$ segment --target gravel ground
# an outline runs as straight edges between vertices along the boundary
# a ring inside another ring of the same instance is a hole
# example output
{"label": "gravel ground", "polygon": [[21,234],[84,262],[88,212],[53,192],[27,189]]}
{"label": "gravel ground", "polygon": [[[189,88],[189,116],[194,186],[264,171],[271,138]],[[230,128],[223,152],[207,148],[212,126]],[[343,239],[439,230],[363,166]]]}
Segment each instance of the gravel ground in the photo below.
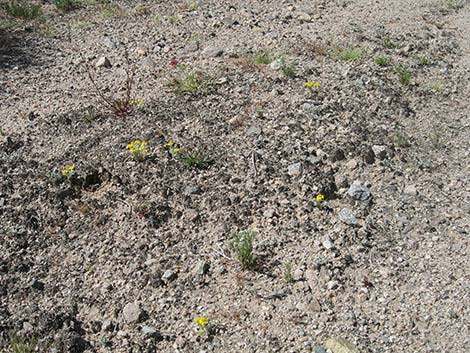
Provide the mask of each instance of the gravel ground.
{"label": "gravel ground", "polygon": [[[467,1],[420,0],[250,1],[130,1],[122,2],[92,2],[64,14],[49,2],[41,2],[42,18],[34,21],[13,21],[0,11],[0,352],[11,352],[11,334],[24,341],[37,338],[36,352],[403,352],[470,352],[469,312],[470,136],[470,6]],[[230,243],[234,235],[253,230],[255,263],[244,269]],[[115,116],[93,87],[89,72],[105,97],[144,100],[124,116]],[[127,145],[137,139],[147,142],[147,152],[142,160],[134,159]],[[123,88],[128,72],[135,72],[130,97]],[[202,317],[209,321],[200,332],[194,319]],[[75,166],[71,178],[61,172],[68,165]]]}

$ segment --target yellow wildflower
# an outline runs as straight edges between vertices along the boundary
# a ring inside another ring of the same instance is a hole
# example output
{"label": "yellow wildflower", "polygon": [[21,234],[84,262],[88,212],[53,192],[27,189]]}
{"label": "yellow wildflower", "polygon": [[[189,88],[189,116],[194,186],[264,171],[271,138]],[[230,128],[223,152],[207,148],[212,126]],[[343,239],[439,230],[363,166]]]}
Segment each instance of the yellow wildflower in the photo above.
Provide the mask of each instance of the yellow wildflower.
{"label": "yellow wildflower", "polygon": [[321,87],[321,83],[317,81],[309,81],[305,82],[305,87],[311,90],[315,90]]}
{"label": "yellow wildflower", "polygon": [[72,175],[74,171],[74,165],[66,165],[64,169],[61,172],[63,175],[68,177]]}
{"label": "yellow wildflower", "polygon": [[168,147],[172,147],[174,145],[174,141],[170,141],[172,140],[168,141],[167,146]]}
{"label": "yellow wildflower", "polygon": [[173,149],[173,153],[176,154],[178,154],[180,152],[180,148],[177,148],[177,147]]}
{"label": "yellow wildflower", "polygon": [[131,142],[126,146],[129,150],[129,151],[135,158],[136,159],[140,161],[143,160],[148,151],[146,147],[147,146],[147,142],[136,139],[135,141]]}
{"label": "yellow wildflower", "polygon": [[136,104],[136,100],[134,99],[130,99],[130,104],[135,105]]}
{"label": "yellow wildflower", "polygon": [[207,326],[209,321],[208,318],[204,317],[197,317],[194,320],[199,326],[203,327]]}
{"label": "yellow wildflower", "polygon": [[144,100],[142,99],[141,98],[138,102],[139,105],[143,105],[144,104]]}
{"label": "yellow wildflower", "polygon": [[323,194],[318,194],[316,197],[316,201],[323,201],[325,199],[325,195]]}

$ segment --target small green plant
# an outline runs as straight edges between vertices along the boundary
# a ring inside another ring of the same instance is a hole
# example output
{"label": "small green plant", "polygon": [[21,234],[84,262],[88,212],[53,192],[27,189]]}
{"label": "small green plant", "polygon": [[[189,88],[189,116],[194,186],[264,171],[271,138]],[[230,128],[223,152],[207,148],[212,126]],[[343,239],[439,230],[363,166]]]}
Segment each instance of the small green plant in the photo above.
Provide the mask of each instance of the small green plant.
{"label": "small green plant", "polygon": [[287,262],[286,264],[285,262],[285,266],[284,279],[285,279],[287,283],[293,283],[292,269],[292,265],[291,262]]}
{"label": "small green plant", "polygon": [[374,61],[377,65],[382,66],[386,66],[390,63],[391,59],[389,57],[385,56],[376,56],[374,59]]}
{"label": "small green plant", "polygon": [[451,0],[447,1],[447,7],[451,9],[457,10],[463,8],[463,6],[464,6],[462,1],[454,0]]}
{"label": "small green plant", "polygon": [[147,142],[137,139],[127,144],[127,148],[134,158],[135,160],[140,162],[144,160],[148,152],[147,146]]}
{"label": "small green plant", "polygon": [[[213,164],[214,161],[206,156],[200,152],[196,151],[196,152],[191,153],[184,155],[184,154],[179,156],[179,158],[188,168],[203,169],[207,168],[208,167]],[[179,153],[179,149],[174,149],[173,148],[173,153],[175,153],[175,150]]]}
{"label": "small green plant", "polygon": [[265,65],[269,64],[274,61],[274,59],[268,52],[264,51],[262,51],[257,54],[254,59],[254,63],[258,65]]}
{"label": "small green plant", "polygon": [[397,47],[397,46],[393,40],[392,40],[390,36],[387,36],[383,38],[382,43],[383,47],[389,49],[393,49]]}
{"label": "small green plant", "polygon": [[23,340],[19,338],[19,337],[15,335],[11,335],[9,339],[9,343],[12,351],[12,353],[33,353],[35,350],[37,343],[37,339],[35,338],[31,338],[28,343],[26,340]]}
{"label": "small green plant", "polygon": [[235,234],[231,240],[231,246],[237,258],[240,262],[243,268],[247,269],[251,267],[255,264],[256,257],[253,253],[253,241],[255,237],[256,232],[250,230],[246,231],[243,231]]}
{"label": "small green plant", "polygon": [[53,0],[53,2],[57,9],[61,10],[59,11],[67,12],[71,11],[79,7],[80,3],[76,0]]}
{"label": "small green plant", "polygon": [[284,62],[281,67],[281,70],[285,76],[289,78],[293,78],[296,77],[297,73],[297,66],[295,62],[287,63]]}
{"label": "small green plant", "polygon": [[34,19],[38,17],[42,14],[41,5],[32,4],[28,1],[20,0],[21,1],[15,0],[10,0],[1,5],[6,14],[12,17],[21,19],[26,20],[30,20]]}
{"label": "small green plant", "polygon": [[395,71],[397,74],[399,78],[400,83],[404,85],[409,85],[411,82],[413,75],[412,73],[407,66],[401,65],[399,65],[395,67]]}
{"label": "small green plant", "polygon": [[316,207],[321,208],[327,206],[327,202],[325,199],[325,195],[320,193],[316,195],[313,201],[313,206]]}
{"label": "small green plant", "polygon": [[168,16],[167,19],[170,24],[175,24],[179,22],[180,22],[181,18],[180,15],[170,15],[172,16]]}
{"label": "small green plant", "polygon": [[432,64],[432,63],[431,59],[426,56],[422,55],[417,57],[416,58],[416,59],[419,65],[422,66],[427,66]]}
{"label": "small green plant", "polygon": [[204,87],[204,83],[202,79],[200,74],[190,69],[186,65],[178,64],[176,68],[177,68],[177,76],[173,78],[172,82],[170,84],[174,89],[175,93],[180,94],[190,94],[194,95]]}
{"label": "small green plant", "polygon": [[151,11],[148,6],[145,5],[141,3],[134,7],[134,13],[140,16],[146,16],[151,14]]}
{"label": "small green plant", "polygon": [[402,148],[406,147],[410,147],[411,145],[409,138],[403,133],[399,131],[397,131],[395,135],[394,141],[397,146]]}
{"label": "small green plant", "polygon": [[334,53],[335,57],[340,60],[353,62],[362,59],[364,53],[363,49],[359,48],[339,48],[334,51]]}
{"label": "small green plant", "polygon": [[214,322],[210,320],[206,317],[197,317],[193,319],[195,320],[194,321],[197,325],[197,331],[198,335],[203,336],[209,336],[213,334],[215,330],[216,325]]}
{"label": "small green plant", "polygon": [[118,117],[123,118],[127,117],[132,111],[132,107],[131,98],[133,90],[134,80],[135,67],[131,64],[129,58],[128,53],[126,53],[126,58],[127,64],[125,86],[125,92],[123,96],[118,98],[110,97],[105,95],[102,89],[97,84],[94,71],[90,68],[88,71],[88,76],[96,92],[101,99],[103,103],[107,106],[114,115]]}

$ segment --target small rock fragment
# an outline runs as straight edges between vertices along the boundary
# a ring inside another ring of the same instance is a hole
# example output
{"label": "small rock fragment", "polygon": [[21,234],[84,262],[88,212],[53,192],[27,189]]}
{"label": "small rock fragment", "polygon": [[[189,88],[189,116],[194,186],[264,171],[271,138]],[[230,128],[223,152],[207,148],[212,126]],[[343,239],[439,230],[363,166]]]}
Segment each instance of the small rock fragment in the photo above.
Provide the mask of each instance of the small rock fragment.
{"label": "small rock fragment", "polygon": [[341,175],[335,175],[335,183],[338,188],[346,188],[348,185],[348,180],[345,176]]}
{"label": "small rock fragment", "polygon": [[348,190],[348,195],[354,199],[357,200],[362,201],[366,201],[371,198],[371,194],[369,190],[366,186],[361,184],[357,181],[355,181],[350,187]]}
{"label": "small rock fragment", "polygon": [[200,261],[196,266],[196,274],[199,275],[203,275],[207,274],[210,268],[210,262],[204,261]]}
{"label": "small rock fragment", "polygon": [[322,242],[322,245],[326,248],[324,249],[331,250],[334,246],[334,245],[331,239],[327,236]]}
{"label": "small rock fragment", "polygon": [[107,36],[105,36],[103,40],[103,44],[107,47],[111,49],[115,49],[117,48],[117,44],[115,40],[111,37]]}
{"label": "small rock fragment", "polygon": [[162,276],[162,280],[166,282],[169,282],[175,279],[176,277],[176,273],[174,271],[170,270],[166,270],[163,274]]}
{"label": "small rock fragment", "polygon": [[331,156],[331,160],[334,162],[344,160],[345,158],[345,154],[343,150],[339,148],[335,149]]}
{"label": "small rock fragment", "polygon": [[302,164],[300,163],[295,163],[288,166],[288,174],[294,177],[300,176],[302,172]]}
{"label": "small rock fragment", "polygon": [[284,60],[281,58],[279,58],[271,62],[270,67],[272,70],[276,71],[280,70],[283,66],[284,64]]}
{"label": "small rock fragment", "polygon": [[308,285],[311,290],[314,291],[318,285],[318,278],[317,274],[315,270],[308,269],[305,273],[305,277]]}
{"label": "small rock fragment", "polygon": [[111,67],[111,64],[108,58],[103,56],[98,59],[95,65],[98,68],[102,67],[109,68]]}
{"label": "small rock fragment", "polygon": [[30,286],[32,288],[40,291],[44,290],[44,283],[36,279],[35,279],[31,281]]}
{"label": "small rock fragment", "polygon": [[151,326],[143,326],[141,330],[142,330],[142,332],[145,336],[150,337],[156,338],[157,337],[161,337],[161,335],[155,327]]}
{"label": "small rock fragment", "polygon": [[142,316],[142,311],[137,303],[129,303],[127,304],[126,304],[123,310],[123,314],[124,320],[128,323],[138,323],[140,320]]}
{"label": "small rock fragment", "polygon": [[357,225],[357,220],[352,211],[348,208],[344,208],[339,212],[339,216],[340,220],[349,225]]}
{"label": "small rock fragment", "polygon": [[202,55],[203,55],[206,57],[218,57],[222,55],[224,51],[222,48],[217,47],[213,46],[209,46],[202,51]]}
{"label": "small rock fragment", "polygon": [[417,190],[415,185],[413,185],[409,184],[411,185],[406,185],[404,189],[404,193],[411,196],[416,196],[417,194]]}
{"label": "small rock fragment", "polygon": [[386,155],[387,155],[386,150],[386,146],[382,145],[373,145],[372,148],[373,154],[374,152],[375,157],[381,160],[385,159]]}
{"label": "small rock fragment", "polygon": [[311,21],[312,18],[311,17],[308,13],[304,12],[301,12],[297,14],[297,18],[302,22],[307,22]]}
{"label": "small rock fragment", "polygon": [[324,347],[332,351],[332,353],[359,353],[359,351],[352,343],[347,340],[343,338],[331,338],[326,341]]}
{"label": "small rock fragment", "polygon": [[347,169],[351,170],[351,171],[357,168],[358,166],[358,162],[354,159],[352,159],[346,163],[346,165]]}
{"label": "small rock fragment", "polygon": [[314,348],[314,353],[327,353],[327,351],[323,348],[325,347],[319,346],[321,345],[316,345]]}

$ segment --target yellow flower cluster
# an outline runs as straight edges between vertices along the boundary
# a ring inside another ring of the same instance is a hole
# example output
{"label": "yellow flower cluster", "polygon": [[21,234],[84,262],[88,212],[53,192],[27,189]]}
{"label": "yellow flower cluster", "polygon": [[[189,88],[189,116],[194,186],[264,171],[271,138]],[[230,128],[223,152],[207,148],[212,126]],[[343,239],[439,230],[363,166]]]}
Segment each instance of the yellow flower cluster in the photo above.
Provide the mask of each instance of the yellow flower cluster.
{"label": "yellow flower cluster", "polygon": [[73,175],[75,167],[73,166],[75,165],[66,165],[65,167],[61,172],[64,176],[69,177],[72,175]]}
{"label": "yellow flower cluster", "polygon": [[133,105],[137,105],[142,106],[144,104],[144,100],[142,99],[137,100],[135,99],[130,99],[130,104]]}
{"label": "yellow flower cluster", "polygon": [[180,152],[180,148],[178,147],[173,147],[175,144],[175,142],[171,140],[165,145],[170,148],[170,152],[174,155],[176,155]]}
{"label": "yellow flower cluster", "polygon": [[315,90],[320,88],[321,87],[321,83],[317,81],[308,81],[306,82],[305,83],[305,87],[311,90]]}
{"label": "yellow flower cluster", "polygon": [[208,318],[204,317],[197,317],[194,319],[194,323],[195,321],[199,326],[203,328],[207,326],[209,322]]}
{"label": "yellow flower cluster", "polygon": [[323,194],[319,194],[317,195],[316,196],[316,201],[323,201],[325,199],[325,195]]}
{"label": "yellow flower cluster", "polygon": [[132,155],[138,160],[143,160],[148,151],[146,147],[147,146],[147,142],[136,139],[135,141],[131,142],[127,145],[127,147]]}

